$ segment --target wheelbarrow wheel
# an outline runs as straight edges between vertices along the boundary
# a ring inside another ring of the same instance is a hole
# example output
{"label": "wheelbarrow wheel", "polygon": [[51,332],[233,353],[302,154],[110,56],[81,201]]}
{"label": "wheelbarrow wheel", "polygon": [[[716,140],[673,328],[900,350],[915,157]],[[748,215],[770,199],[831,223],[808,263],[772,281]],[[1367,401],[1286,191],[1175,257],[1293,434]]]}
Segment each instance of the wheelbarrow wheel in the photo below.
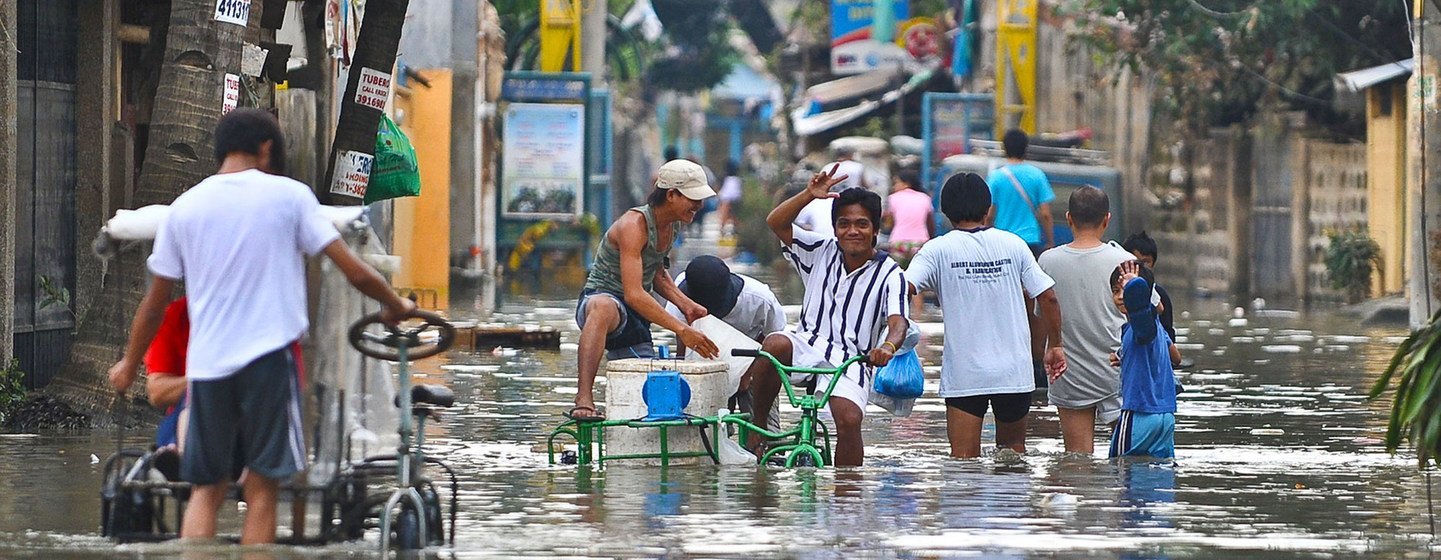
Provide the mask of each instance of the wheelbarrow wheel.
{"label": "wheelbarrow wheel", "polygon": [[402,551],[413,551],[422,549],[422,541],[419,528],[419,513],[410,504],[403,504],[394,523],[392,541],[396,549]]}
{"label": "wheelbarrow wheel", "polygon": [[796,467],[816,467],[817,465],[814,455],[808,452],[801,452],[796,458],[794,465]]}

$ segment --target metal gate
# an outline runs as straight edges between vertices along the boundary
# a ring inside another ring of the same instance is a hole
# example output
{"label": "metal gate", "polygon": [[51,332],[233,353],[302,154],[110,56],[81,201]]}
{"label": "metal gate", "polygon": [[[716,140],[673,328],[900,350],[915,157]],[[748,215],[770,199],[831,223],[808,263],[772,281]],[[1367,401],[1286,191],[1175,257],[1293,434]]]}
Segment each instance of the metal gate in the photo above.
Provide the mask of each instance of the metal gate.
{"label": "metal gate", "polygon": [[1254,167],[1253,179],[1252,236],[1251,292],[1261,297],[1287,299],[1296,298],[1292,260],[1293,182],[1291,161],[1292,157],[1292,143],[1286,129],[1263,128],[1256,133],[1252,159]]}
{"label": "metal gate", "polygon": [[74,321],[69,295],[75,290],[76,215],[75,196],[75,106],[77,10],[75,0],[20,0],[17,6],[18,49],[17,164],[16,200],[17,226],[16,245],[15,352],[26,375],[27,389],[45,386],[68,357]]}

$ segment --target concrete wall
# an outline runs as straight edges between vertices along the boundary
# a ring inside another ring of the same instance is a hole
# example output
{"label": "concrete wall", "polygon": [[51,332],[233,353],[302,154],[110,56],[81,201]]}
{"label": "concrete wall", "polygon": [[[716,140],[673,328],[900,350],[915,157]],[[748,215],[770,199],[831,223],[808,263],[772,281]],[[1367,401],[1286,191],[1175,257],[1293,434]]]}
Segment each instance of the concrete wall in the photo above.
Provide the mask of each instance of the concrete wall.
{"label": "concrete wall", "polygon": [[1359,143],[1338,144],[1320,140],[1308,139],[1301,142],[1305,164],[1300,179],[1309,202],[1305,218],[1305,290],[1303,297],[1312,300],[1344,300],[1346,295],[1331,288],[1325,264],[1325,255],[1329,244],[1328,233],[1349,230],[1366,230],[1368,223],[1366,145]]}

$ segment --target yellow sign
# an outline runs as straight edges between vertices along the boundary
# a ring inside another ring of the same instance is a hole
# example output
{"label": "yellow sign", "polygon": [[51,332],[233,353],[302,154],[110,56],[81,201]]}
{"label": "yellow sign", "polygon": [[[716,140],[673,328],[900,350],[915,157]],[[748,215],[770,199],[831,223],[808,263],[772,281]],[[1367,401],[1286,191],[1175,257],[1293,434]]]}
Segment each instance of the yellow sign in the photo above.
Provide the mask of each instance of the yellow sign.
{"label": "yellow sign", "polygon": [[543,72],[560,72],[566,70],[567,53],[570,57],[570,71],[580,71],[580,49],[581,45],[580,18],[581,11],[580,0],[541,0],[541,13],[539,70]]}
{"label": "yellow sign", "polygon": [[1018,128],[1030,134],[1035,133],[1035,98],[1037,25],[1037,0],[999,0],[997,4],[998,15],[996,81],[995,89],[996,125],[996,137],[1000,138],[1008,128]]}

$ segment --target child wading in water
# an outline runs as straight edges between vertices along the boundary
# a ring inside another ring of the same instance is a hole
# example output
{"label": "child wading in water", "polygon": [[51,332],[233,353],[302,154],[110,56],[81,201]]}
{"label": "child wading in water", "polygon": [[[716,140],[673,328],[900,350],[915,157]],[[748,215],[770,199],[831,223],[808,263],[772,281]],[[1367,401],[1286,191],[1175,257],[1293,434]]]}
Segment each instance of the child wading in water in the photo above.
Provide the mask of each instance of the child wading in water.
{"label": "child wading in water", "polygon": [[1161,326],[1152,297],[1154,281],[1149,270],[1136,261],[1126,261],[1115,269],[1110,277],[1115,304],[1126,316],[1118,358],[1121,371],[1122,411],[1111,438],[1110,457],[1129,456],[1174,457],[1174,414],[1176,410],[1176,395],[1173,370],[1169,353],[1170,339]]}

